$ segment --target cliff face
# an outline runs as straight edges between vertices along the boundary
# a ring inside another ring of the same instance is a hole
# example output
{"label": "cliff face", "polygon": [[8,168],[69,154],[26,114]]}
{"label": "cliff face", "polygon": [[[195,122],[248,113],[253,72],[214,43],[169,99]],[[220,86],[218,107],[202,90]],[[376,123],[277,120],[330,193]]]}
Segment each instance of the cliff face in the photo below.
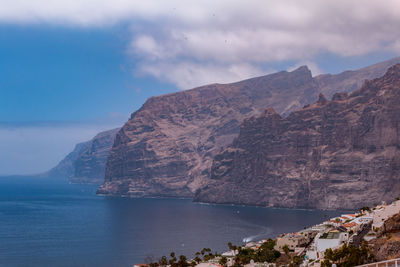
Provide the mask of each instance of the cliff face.
{"label": "cliff face", "polygon": [[317,86],[309,70],[304,66],[292,72],[281,72],[232,84],[214,84],[168,95],[150,98],[131,118],[122,128],[117,135],[107,163],[105,182],[98,192],[102,194],[138,196],[171,196],[192,197],[197,189],[208,183],[209,171],[214,155],[223,148],[230,144],[239,131],[239,127],[244,118],[260,113],[267,106],[274,106],[278,112],[286,113],[298,108],[311,101],[317,97]]}
{"label": "cliff face", "polygon": [[62,177],[67,178],[74,183],[100,183],[104,181],[104,176],[106,161],[115,138],[116,133],[120,129],[112,129],[114,130],[105,131],[98,134],[91,140],[76,145],[74,150],[69,154],[55,167],[48,172],[45,176],[54,177]]}
{"label": "cliff face", "polygon": [[327,208],[356,208],[384,200],[389,201],[400,195],[400,65],[395,65],[381,78],[366,82],[363,87],[349,95],[343,93],[334,95],[330,102],[321,94],[318,101],[312,105],[292,113],[285,119],[272,109],[267,109],[263,115],[245,120],[241,127],[239,135],[230,146],[216,156],[211,169],[212,183],[197,192],[195,200],[205,202],[251,204],[280,207]]}
{"label": "cliff face", "polygon": [[279,113],[286,117],[292,111],[317,100],[319,91],[331,95],[338,90],[351,91],[365,79],[375,78],[386,71],[388,66],[396,62],[400,62],[400,57],[392,60],[354,71],[349,71],[335,75],[321,75],[314,78],[305,66],[291,73],[281,72],[232,84],[215,84],[173,94],[150,98],[138,111],[134,113],[118,134],[107,162],[105,181],[97,193],[111,195],[146,196],[166,196],[193,197],[195,191],[209,183],[210,171],[213,157],[222,149],[229,145],[239,132],[240,124],[244,118],[261,114],[265,107],[272,107]]}

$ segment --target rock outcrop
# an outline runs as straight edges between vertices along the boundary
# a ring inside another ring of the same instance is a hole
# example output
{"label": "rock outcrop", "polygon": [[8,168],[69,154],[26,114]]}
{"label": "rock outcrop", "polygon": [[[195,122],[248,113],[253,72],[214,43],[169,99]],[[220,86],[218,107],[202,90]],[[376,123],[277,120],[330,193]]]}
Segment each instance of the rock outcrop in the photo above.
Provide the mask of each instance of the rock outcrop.
{"label": "rock outcrop", "polygon": [[234,137],[238,135],[240,124],[244,118],[260,113],[267,106],[273,106],[279,113],[287,113],[304,105],[315,99],[318,95],[317,86],[308,68],[303,66],[292,72],[285,71],[265,76],[230,84],[214,84],[172,94],[150,98],[137,112],[133,113],[130,119],[122,128],[117,135],[107,163],[105,182],[97,193],[112,195],[147,196],[169,196],[192,197],[197,189],[207,184],[212,160],[215,154],[231,143]]}
{"label": "rock outcrop", "polygon": [[246,119],[241,127],[239,136],[234,140],[233,144],[215,156],[211,170],[212,182],[197,192],[195,200],[204,202],[248,204],[279,207],[328,209],[357,208],[383,200],[389,201],[400,195],[400,65],[395,65],[389,69],[383,77],[368,81],[359,89],[350,94],[335,94],[330,102],[321,94],[315,103],[292,113],[286,119],[272,109],[267,109],[262,116]]}
{"label": "rock outcrop", "polygon": [[59,178],[67,178],[74,183],[102,183],[104,179],[105,166],[109,152],[114,142],[115,136],[119,128],[98,133],[94,138],[89,141],[77,144],[72,152],[67,155],[58,165],[45,174],[45,176]]}
{"label": "rock outcrop", "polygon": [[385,222],[383,227],[378,231],[379,237],[369,242],[369,246],[373,247],[375,256],[378,261],[381,261],[398,258],[400,257],[400,214],[396,214],[390,218]]}

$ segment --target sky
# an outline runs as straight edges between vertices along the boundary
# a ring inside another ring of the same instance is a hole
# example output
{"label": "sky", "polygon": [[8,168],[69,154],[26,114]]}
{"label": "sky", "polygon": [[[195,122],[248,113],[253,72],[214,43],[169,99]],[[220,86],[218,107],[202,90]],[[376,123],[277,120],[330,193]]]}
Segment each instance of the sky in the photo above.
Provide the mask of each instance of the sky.
{"label": "sky", "polygon": [[132,113],[139,108],[149,97],[187,89],[210,83],[226,83],[283,70],[291,70],[302,65],[308,65],[314,75],[339,72],[362,67],[395,57],[400,55],[400,0],[376,1],[347,0],[325,1],[313,0],[248,0],[244,1],[226,0],[213,1],[175,0],[166,1],[158,0],[115,0],[111,1],[97,0],[0,0],[0,175],[40,173],[52,167],[71,151],[76,143],[88,140],[100,131],[122,126]]}

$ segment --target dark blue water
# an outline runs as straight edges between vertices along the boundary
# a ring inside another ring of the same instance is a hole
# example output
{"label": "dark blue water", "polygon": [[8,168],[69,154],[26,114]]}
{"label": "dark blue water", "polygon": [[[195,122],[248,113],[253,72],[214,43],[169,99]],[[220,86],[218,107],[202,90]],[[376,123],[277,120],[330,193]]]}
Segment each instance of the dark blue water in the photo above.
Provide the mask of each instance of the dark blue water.
{"label": "dark blue water", "polygon": [[190,256],[204,247],[210,247],[217,252],[226,251],[228,241],[241,245],[243,238],[258,239],[275,236],[281,233],[295,231],[322,221],[325,215],[334,216],[341,212],[312,211],[197,204],[189,200],[175,199],[145,199],[103,198],[95,195],[96,186],[84,185],[75,185],[59,182],[29,178],[0,178],[0,266],[131,266],[135,263],[142,263],[148,256],[156,258],[174,251],[179,254]]}

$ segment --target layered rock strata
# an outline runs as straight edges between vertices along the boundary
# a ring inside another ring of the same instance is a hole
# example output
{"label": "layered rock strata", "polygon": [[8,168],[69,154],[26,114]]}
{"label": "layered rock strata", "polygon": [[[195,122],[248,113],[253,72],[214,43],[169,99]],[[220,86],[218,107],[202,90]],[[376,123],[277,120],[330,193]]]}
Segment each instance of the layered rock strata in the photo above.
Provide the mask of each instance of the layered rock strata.
{"label": "layered rock strata", "polygon": [[267,106],[273,106],[279,113],[287,113],[302,106],[316,98],[318,94],[316,83],[307,67],[303,66],[292,72],[285,71],[265,76],[230,84],[214,84],[172,94],[150,98],[137,112],[133,113],[130,119],[117,134],[116,139],[107,162],[105,182],[98,192],[102,194],[114,195],[143,196],[169,196],[192,197],[196,190],[208,183],[209,172],[214,155],[231,143],[233,139],[239,132],[240,124],[244,118],[260,113]]}
{"label": "layered rock strata", "polygon": [[287,116],[291,112],[317,100],[320,91],[329,96],[338,91],[350,91],[361,85],[364,80],[378,77],[385,72],[390,65],[400,61],[400,57],[355,71],[348,71],[335,75],[321,75],[313,78],[307,67],[302,67],[292,72],[281,72],[230,84],[214,84],[172,94],[150,98],[138,111],[134,113],[118,134],[107,163],[105,182],[98,192],[107,195],[122,195],[135,197],[154,196],[193,197],[196,191],[210,183],[210,173],[213,157],[221,150],[227,147],[239,132],[240,125],[244,118],[261,114],[266,107],[272,107],[283,116]]}
{"label": "layered rock strata", "polygon": [[212,182],[197,192],[195,200],[204,202],[248,204],[278,207],[331,209],[356,208],[384,200],[389,202],[400,194],[400,65],[395,65],[389,69],[383,77],[368,81],[359,89],[350,94],[336,93],[330,102],[321,94],[317,102],[292,113],[286,119],[272,108],[266,110],[261,116],[255,116],[245,120],[241,127],[239,135],[230,146],[215,156],[211,170]]}

